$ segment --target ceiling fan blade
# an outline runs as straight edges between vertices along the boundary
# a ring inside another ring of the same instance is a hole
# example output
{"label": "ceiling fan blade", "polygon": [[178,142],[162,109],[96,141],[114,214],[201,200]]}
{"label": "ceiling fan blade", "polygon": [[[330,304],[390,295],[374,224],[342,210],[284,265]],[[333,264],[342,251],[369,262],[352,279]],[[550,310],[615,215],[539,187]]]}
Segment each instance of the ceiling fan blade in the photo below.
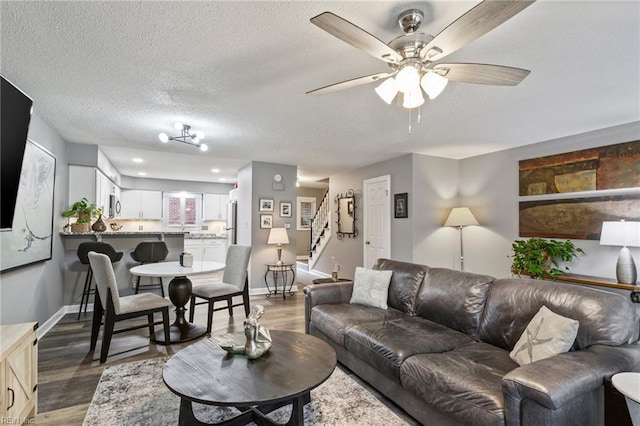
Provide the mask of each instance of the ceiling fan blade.
{"label": "ceiling fan blade", "polygon": [[313,90],[306,92],[306,94],[314,96],[322,95],[331,93],[347,89],[358,86],[375,82],[393,75],[393,73],[379,73],[370,75],[356,78],[337,83]]}
{"label": "ceiling fan blade", "polygon": [[389,63],[396,63],[402,60],[402,56],[388,46],[383,42],[363,29],[344,19],[330,12],[325,12],[310,19],[312,23],[336,37],[357,48],[362,50],[376,58]]}
{"label": "ceiling fan blade", "polygon": [[451,81],[480,84],[507,86],[514,86],[519,84],[530,72],[529,70],[512,67],[496,65],[471,63],[439,63],[432,68],[440,72],[437,72]]}
{"label": "ceiling fan blade", "polygon": [[484,0],[456,20],[443,30],[421,50],[420,55],[422,60],[436,61],[454,52],[505,22],[532,4],[536,0]]}

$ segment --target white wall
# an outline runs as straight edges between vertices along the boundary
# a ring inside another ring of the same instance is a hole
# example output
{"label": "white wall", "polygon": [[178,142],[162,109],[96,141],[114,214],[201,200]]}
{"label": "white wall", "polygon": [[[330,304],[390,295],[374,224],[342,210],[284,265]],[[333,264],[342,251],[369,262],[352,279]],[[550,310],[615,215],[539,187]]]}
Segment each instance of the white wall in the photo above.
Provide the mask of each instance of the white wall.
{"label": "white wall", "polygon": [[2,273],[0,277],[0,324],[12,324],[33,321],[38,321],[42,324],[63,307],[64,273],[64,249],[58,231],[63,225],[65,220],[58,214],[67,209],[68,187],[68,172],[66,150],[66,142],[56,133],[34,112],[31,121],[28,137],[50,151],[56,158],[56,165],[54,199],[53,251],[51,260],[24,267],[11,271]]}

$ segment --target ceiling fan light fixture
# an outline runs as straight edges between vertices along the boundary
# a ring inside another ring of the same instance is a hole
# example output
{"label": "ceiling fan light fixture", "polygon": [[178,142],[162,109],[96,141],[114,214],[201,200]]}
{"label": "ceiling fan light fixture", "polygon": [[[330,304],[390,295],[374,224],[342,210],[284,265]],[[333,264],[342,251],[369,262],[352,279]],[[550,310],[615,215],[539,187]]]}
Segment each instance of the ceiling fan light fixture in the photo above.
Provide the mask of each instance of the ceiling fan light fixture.
{"label": "ceiling fan light fixture", "polygon": [[179,131],[183,130],[184,126],[181,122],[175,122],[174,124],[174,128]]}
{"label": "ceiling fan light fixture", "polygon": [[425,101],[419,86],[413,91],[404,94],[403,105],[404,108],[411,109],[416,108],[424,104]]}
{"label": "ceiling fan light fixture", "polygon": [[425,73],[421,80],[420,84],[422,88],[432,100],[436,98],[444,89],[448,83],[448,79],[438,74],[438,73],[429,71]]}
{"label": "ceiling fan light fixture", "polygon": [[169,136],[165,133],[164,132],[159,134],[159,138],[161,142],[166,143],[169,141]]}
{"label": "ceiling fan light fixture", "polygon": [[377,87],[375,89],[376,92],[382,100],[388,104],[392,104],[391,103],[397,94],[398,90],[396,82],[394,78],[390,77],[384,81]]}
{"label": "ceiling fan light fixture", "polygon": [[405,94],[413,91],[420,86],[420,75],[418,69],[412,64],[408,64],[403,67],[398,73],[395,78],[397,86],[397,90]]}

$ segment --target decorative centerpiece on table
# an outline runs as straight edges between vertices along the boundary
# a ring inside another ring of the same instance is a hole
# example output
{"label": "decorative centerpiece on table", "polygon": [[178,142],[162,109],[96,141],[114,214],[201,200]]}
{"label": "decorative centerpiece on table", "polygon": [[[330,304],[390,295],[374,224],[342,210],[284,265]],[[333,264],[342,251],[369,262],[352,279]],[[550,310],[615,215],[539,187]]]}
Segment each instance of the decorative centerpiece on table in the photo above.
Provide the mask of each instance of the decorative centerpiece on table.
{"label": "decorative centerpiece on table", "polygon": [[88,201],[86,197],[72,204],[70,209],[61,213],[62,216],[67,218],[76,217],[77,219],[75,223],[71,224],[71,231],[75,233],[82,232],[89,232],[90,226],[91,218],[97,216],[101,217],[102,211],[93,204]]}
{"label": "decorative centerpiece on table", "polygon": [[244,333],[246,340],[245,346],[238,345],[230,339],[223,337],[212,337],[211,339],[227,352],[231,354],[236,354],[245,355],[250,359],[258,359],[271,349],[272,343],[272,339],[269,330],[259,324],[258,320],[264,315],[264,307],[261,305],[254,305],[253,309],[244,322]]}
{"label": "decorative centerpiece on table", "polygon": [[541,238],[535,237],[527,240],[515,240],[512,244],[512,263],[511,268],[512,272],[518,275],[526,275],[536,279],[551,278],[554,280],[560,275],[569,270],[568,266],[564,265],[564,271],[560,269],[559,262],[568,262],[574,259],[579,254],[585,254],[581,248],[577,247],[569,240],[564,241],[548,240]]}

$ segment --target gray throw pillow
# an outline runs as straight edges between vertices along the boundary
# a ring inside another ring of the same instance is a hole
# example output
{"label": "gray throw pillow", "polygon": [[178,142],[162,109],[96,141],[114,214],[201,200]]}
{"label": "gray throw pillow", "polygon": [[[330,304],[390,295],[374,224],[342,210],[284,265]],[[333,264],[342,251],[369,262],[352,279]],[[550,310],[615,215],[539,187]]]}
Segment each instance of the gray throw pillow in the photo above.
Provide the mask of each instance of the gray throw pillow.
{"label": "gray throw pillow", "polygon": [[549,310],[546,306],[542,306],[530,322],[511,352],[510,357],[521,366],[536,361],[569,351],[576,338],[579,326],[579,322],[575,320],[559,315]]}
{"label": "gray throw pillow", "polygon": [[350,300],[350,304],[361,304],[380,308],[387,309],[388,290],[393,271],[387,270],[373,270],[360,267],[356,267],[355,276],[353,286],[352,296]]}

